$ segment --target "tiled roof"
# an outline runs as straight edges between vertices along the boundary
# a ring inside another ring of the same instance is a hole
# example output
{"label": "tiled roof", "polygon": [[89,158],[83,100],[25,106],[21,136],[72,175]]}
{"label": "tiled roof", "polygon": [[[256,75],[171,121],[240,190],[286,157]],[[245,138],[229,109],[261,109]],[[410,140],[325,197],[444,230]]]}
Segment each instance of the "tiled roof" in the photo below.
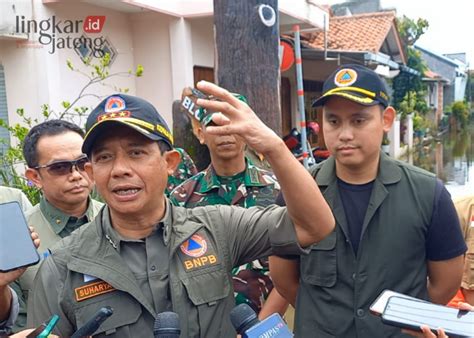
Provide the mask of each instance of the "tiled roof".
{"label": "tiled roof", "polygon": [[433,79],[442,77],[440,75],[434,72],[429,69],[427,69],[424,73],[424,75],[428,78]]}
{"label": "tiled roof", "polygon": [[435,72],[430,69],[427,69],[424,73],[424,80],[431,80],[444,82],[448,82],[450,81],[439,74]]}
{"label": "tiled roof", "polygon": [[[392,26],[396,17],[395,12],[389,11],[385,12],[368,13],[349,16],[333,16],[329,17],[328,50],[359,51],[365,51],[378,53]],[[302,42],[307,44],[311,47],[317,49],[324,49],[324,31],[302,34]]]}

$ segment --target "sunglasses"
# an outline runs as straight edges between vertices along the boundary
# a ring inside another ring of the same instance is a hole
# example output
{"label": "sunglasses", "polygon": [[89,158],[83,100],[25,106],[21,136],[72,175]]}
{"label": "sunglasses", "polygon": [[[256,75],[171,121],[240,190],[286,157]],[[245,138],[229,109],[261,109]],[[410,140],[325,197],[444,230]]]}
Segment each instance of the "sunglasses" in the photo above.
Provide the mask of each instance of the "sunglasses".
{"label": "sunglasses", "polygon": [[36,166],[34,169],[46,168],[50,174],[57,176],[66,175],[72,172],[73,166],[79,171],[85,171],[85,164],[89,162],[88,156],[84,156],[78,159],[70,161],[62,161],[54,162],[49,164]]}

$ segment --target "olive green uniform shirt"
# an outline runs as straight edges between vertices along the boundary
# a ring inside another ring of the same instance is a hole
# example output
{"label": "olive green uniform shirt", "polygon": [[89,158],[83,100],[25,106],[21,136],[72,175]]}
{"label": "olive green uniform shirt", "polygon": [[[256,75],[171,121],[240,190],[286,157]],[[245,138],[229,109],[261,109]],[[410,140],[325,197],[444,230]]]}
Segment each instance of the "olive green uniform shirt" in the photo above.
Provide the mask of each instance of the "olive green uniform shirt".
{"label": "olive green uniform shirt", "polygon": [[[171,302],[171,309],[180,316],[181,337],[236,337],[228,315],[235,305],[231,284],[231,271],[233,267],[273,253],[288,254],[300,254],[304,252],[298,245],[295,229],[285,207],[270,206],[264,209],[256,207],[248,209],[226,206],[209,206],[190,209],[174,206],[167,202],[167,211],[159,226],[163,231],[161,239],[167,250],[166,255],[158,260],[169,261],[167,286],[160,286],[160,277],[148,278],[152,296],[155,292],[164,293],[160,288],[167,288],[166,296]],[[61,319],[53,332],[62,336],[69,336],[87,321],[102,306],[111,306],[115,312],[95,333],[95,337],[152,337],[153,324],[161,301],[149,296],[147,289],[129,265],[133,258],[123,256],[122,239],[119,247],[117,240],[108,232],[111,228],[108,208],[104,208],[91,224],[82,227],[51,249],[51,254],[42,264],[37,275],[29,306],[28,320],[29,326],[37,326],[53,314],[59,314]],[[147,273],[155,267],[162,276],[166,275],[166,266],[156,260],[154,252],[147,259]],[[152,249],[147,247],[145,251],[149,254]],[[167,309],[167,299],[162,302]]]}

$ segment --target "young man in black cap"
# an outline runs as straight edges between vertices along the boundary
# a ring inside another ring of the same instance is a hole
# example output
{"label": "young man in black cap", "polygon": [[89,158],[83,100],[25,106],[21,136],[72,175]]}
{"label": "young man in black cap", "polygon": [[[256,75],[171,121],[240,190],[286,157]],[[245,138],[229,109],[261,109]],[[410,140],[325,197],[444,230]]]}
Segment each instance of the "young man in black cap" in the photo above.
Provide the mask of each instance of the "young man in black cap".
{"label": "young man in black cap", "polygon": [[[221,101],[197,100],[199,105],[210,111],[219,112],[212,117],[215,126],[208,126],[209,133],[238,135],[269,160],[288,200],[287,208],[276,207],[245,209],[233,206],[208,206],[191,209],[172,206],[164,196],[168,175],[173,172],[179,160],[179,155],[172,149],[173,139],[165,122],[151,104],[140,98],[119,94],[107,98],[92,112],[87,121],[83,152],[90,156],[90,162],[85,169],[95,180],[97,189],[107,204],[91,224],[78,230],[51,250],[51,255],[43,262],[37,276],[29,309],[28,320],[31,326],[38,326],[54,313],[62,317],[54,331],[62,336],[69,336],[91,318],[102,306],[111,306],[115,312],[95,333],[95,337],[151,337],[156,315],[164,311],[174,311],[180,316],[181,337],[235,337],[235,331],[230,323],[229,314],[235,304],[231,284],[231,271],[233,267],[276,252],[281,254],[302,253],[302,248],[320,240],[334,229],[334,217],[314,181],[288,150],[282,140],[270,129],[263,124],[249,107],[225,90],[209,83],[199,82],[198,88]],[[303,212],[309,209],[318,209],[310,215]]]}
{"label": "young man in black cap", "polygon": [[461,282],[465,246],[454,207],[449,194],[441,182],[430,173],[386,156],[380,149],[383,133],[389,131],[395,116],[395,110],[388,105],[388,97],[385,84],[375,72],[361,65],[342,65],[324,83],[322,96],[313,105],[323,107],[323,128],[325,141],[332,157],[310,170],[336,218],[336,228],[327,238],[311,246],[311,254],[301,256],[299,286],[298,290],[298,272],[295,261],[282,262],[276,257],[271,263],[272,276],[279,291],[292,302],[296,302],[296,336],[301,337],[396,337],[403,336],[399,329],[384,325],[380,319],[369,312],[370,305],[384,289],[389,289],[445,305],[455,293]]}

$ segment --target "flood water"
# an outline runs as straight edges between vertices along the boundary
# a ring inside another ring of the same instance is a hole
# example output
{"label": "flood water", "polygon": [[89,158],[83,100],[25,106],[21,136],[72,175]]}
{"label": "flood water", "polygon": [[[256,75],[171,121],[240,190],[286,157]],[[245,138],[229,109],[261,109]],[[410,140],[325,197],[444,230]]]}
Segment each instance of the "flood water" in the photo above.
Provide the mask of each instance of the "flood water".
{"label": "flood water", "polygon": [[473,139],[474,141],[474,124],[471,124],[468,129],[462,132],[450,132],[446,133],[439,138],[424,146],[418,146],[414,151],[410,160],[415,165],[436,174],[445,184],[452,197],[457,197],[474,194],[474,170],[473,166],[474,154]]}

